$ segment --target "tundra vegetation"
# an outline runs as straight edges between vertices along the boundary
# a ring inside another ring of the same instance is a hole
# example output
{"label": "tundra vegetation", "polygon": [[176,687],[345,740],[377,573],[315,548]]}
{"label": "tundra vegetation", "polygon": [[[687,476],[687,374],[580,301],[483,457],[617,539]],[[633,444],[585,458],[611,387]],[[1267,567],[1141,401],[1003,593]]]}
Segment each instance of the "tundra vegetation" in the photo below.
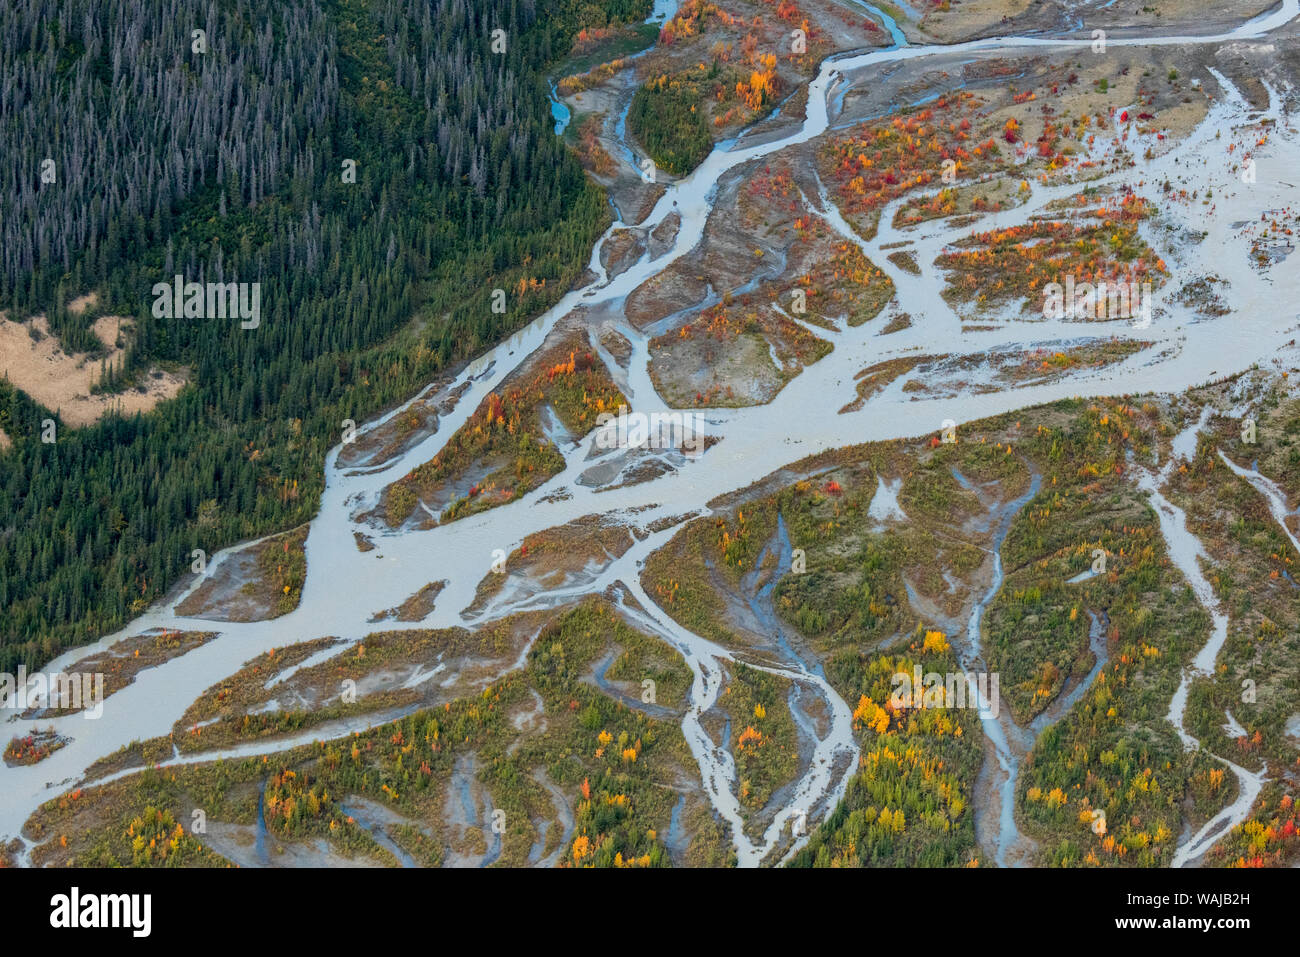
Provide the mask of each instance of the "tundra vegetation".
{"label": "tundra vegetation", "polygon": [[[658,679],[657,701],[670,708],[680,707],[690,678],[684,662],[670,647],[629,627],[606,603],[594,598],[554,616],[532,643],[525,668],[468,694],[350,737],[306,745],[269,756],[142,771],[102,785],[88,785],[47,803],[27,825],[27,834],[45,841],[37,855],[41,863],[74,863],[92,866],[210,864],[225,857],[213,848],[220,840],[186,832],[179,845],[155,850],[155,860],[141,860],[133,850],[140,819],[190,821],[196,808],[205,812],[209,835],[257,828],[260,803],[268,832],[281,846],[322,841],[327,853],[394,866],[396,858],[348,808],[363,798],[387,808],[401,823],[385,835],[418,862],[432,865],[456,849],[445,809],[464,758],[473,756],[473,786],[490,796],[490,808],[504,812],[500,834],[493,833],[490,815],[472,824],[480,848],[500,837],[500,865],[523,865],[534,851],[569,866],[666,866],[673,860],[667,845],[675,806],[684,801],[682,855],[698,863],[727,861],[730,852],[726,831],[697,820],[703,806],[697,771],[679,727],[602,693],[587,680],[593,663],[612,650],[624,675],[651,669]],[[531,724],[514,718],[535,708],[534,694],[543,702]]]}
{"label": "tundra vegetation", "polygon": [[[970,711],[899,709],[889,704],[890,676],[919,662],[925,671],[954,672],[970,603],[988,587],[986,515],[1026,493],[1032,472],[1041,475],[1040,490],[1012,515],[1001,553],[1006,578],[982,617],[982,654],[989,670],[1001,674],[1001,695],[1017,723],[1025,725],[1086,676],[1097,662],[1089,646],[1089,612],[1105,622],[1106,661],[1072,707],[1043,727],[1018,776],[1016,814],[1042,863],[1072,866],[1167,865],[1184,822],[1197,827],[1235,796],[1234,777],[1206,751],[1185,752],[1166,717],[1182,668],[1209,637],[1209,618],[1168,558],[1156,517],[1134,484],[1129,463],[1163,453],[1183,414],[1168,404],[1066,401],[969,425],[954,445],[940,441],[884,443],[826,453],[797,467],[814,476],[757,499],[736,501],[719,517],[691,522],[647,563],[642,580],[661,606],[686,627],[752,655],[761,642],[733,611],[743,572],[753,567],[781,516],[792,544],[806,550],[806,570],[781,576],[774,605],[794,637],[825,660],[827,676],[854,709],[865,762],[851,781],[847,797],[794,860],[798,864],[867,863],[964,865],[983,861],[970,816],[982,753],[979,719]],[[1246,737],[1216,749],[1238,761],[1275,740],[1273,761],[1295,763],[1295,739],[1284,732],[1294,696],[1277,696],[1272,712],[1232,706],[1229,695],[1241,693],[1230,667],[1217,694],[1233,712],[1251,716]],[[1254,844],[1277,859],[1294,847],[1279,796],[1271,790],[1235,847]],[[865,515],[881,478],[901,477],[898,499],[907,519],[876,523]],[[1189,703],[1188,727],[1216,750],[1208,724],[1221,711],[1208,684]],[[1105,572],[1070,583],[1092,568],[1097,548],[1107,555]],[[1102,810],[1111,827],[1100,835],[1090,827],[1095,810]],[[1248,640],[1285,643],[1256,624]],[[1278,575],[1267,584],[1283,598],[1293,586]],[[1282,537],[1274,530],[1265,545],[1276,553]]]}

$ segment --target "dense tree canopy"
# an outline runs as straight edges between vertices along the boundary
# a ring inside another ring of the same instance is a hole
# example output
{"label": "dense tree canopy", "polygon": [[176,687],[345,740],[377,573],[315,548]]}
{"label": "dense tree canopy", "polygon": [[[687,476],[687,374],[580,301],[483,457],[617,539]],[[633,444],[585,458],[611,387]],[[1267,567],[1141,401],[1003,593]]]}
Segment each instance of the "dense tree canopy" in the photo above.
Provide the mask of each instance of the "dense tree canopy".
{"label": "dense tree canopy", "polygon": [[[103,388],[127,389],[156,362],[187,368],[191,385],[146,416],[108,418],[85,430],[61,426],[54,445],[40,442],[40,421],[53,415],[0,379],[0,426],[15,444],[0,456],[0,671],[45,661],[62,648],[120,625],[165,591],[188,567],[192,548],[208,551],[311,517],[323,483],[322,462],[346,418],[358,420],[406,396],[445,365],[475,353],[552,303],[576,278],[609,214],[605,199],[552,131],[545,74],[580,27],[646,16],[647,0],[618,0],[600,7],[559,0],[289,0],[270,9],[248,0],[215,0],[201,10],[170,0],[15,0],[0,11],[0,232],[0,303],[11,319],[43,311],[66,349],[101,353],[89,325],[98,314],[120,314],[136,322],[123,371],[104,378]],[[189,281],[258,282],[262,324],[247,331],[235,320],[153,317],[151,287],[180,273]],[[99,290],[100,305],[78,314],[65,309],[72,296]],[[511,290],[504,316],[489,308],[493,287]],[[343,181],[344,160],[356,160],[355,183]],[[496,29],[505,30],[505,52],[491,49]],[[204,30],[206,52],[195,52],[194,30]]]}

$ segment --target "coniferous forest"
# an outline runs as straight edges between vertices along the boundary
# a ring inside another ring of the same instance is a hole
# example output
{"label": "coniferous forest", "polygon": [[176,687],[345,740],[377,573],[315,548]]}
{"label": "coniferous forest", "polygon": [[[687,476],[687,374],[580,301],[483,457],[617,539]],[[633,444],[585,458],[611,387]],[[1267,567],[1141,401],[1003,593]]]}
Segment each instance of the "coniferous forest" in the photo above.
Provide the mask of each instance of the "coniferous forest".
{"label": "coniferous forest", "polygon": [[[11,320],[44,313],[64,350],[97,354],[104,348],[89,328],[96,315],[123,315],[135,322],[123,369],[104,378],[105,389],[128,389],[155,364],[186,369],[189,381],[179,396],[145,415],[111,416],[79,430],[59,422],[55,443],[41,442],[42,420],[57,417],[0,378],[0,427],[14,443],[0,458],[0,670],[38,666],[68,647],[120,626],[164,593],[189,567],[192,549],[207,552],[311,518],[323,487],[323,456],[340,438],[343,420],[363,421],[538,314],[575,281],[609,216],[608,203],[553,132],[545,76],[579,29],[646,17],[647,0],[620,0],[597,7],[570,0],[293,0],[274,5],[218,0],[199,7],[173,0],[10,0],[0,16],[0,306]],[[261,326],[243,330],[238,320],[153,317],[151,287],[179,273],[196,282],[258,282],[261,292]],[[101,294],[97,307],[75,314],[66,303],[92,290]],[[491,311],[492,288],[508,290],[506,313]],[[492,51],[494,30],[505,30],[505,52]],[[355,161],[355,183],[343,175],[348,160]]]}

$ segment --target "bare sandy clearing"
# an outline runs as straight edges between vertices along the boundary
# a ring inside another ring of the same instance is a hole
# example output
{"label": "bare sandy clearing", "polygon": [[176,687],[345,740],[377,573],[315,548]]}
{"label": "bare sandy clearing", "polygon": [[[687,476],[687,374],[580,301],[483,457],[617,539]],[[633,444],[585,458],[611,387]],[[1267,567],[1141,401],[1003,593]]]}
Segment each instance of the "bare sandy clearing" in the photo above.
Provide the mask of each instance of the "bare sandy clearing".
{"label": "bare sandy clearing", "polygon": [[75,298],[68,303],[67,307],[70,312],[79,315],[85,312],[86,309],[98,305],[99,301],[99,296],[97,292],[90,292]]}
{"label": "bare sandy clearing", "polygon": [[[144,384],[116,394],[91,394],[91,388],[100,377],[101,363],[87,355],[71,355],[63,351],[57,339],[51,335],[46,318],[39,315],[25,322],[12,322],[0,312],[0,375],[45,407],[58,412],[66,424],[79,427],[92,424],[114,409],[126,414],[149,411],[161,401],[175,397],[186,382],[185,376],[155,368],[150,370]],[[107,316],[95,320],[92,329],[109,351],[104,361],[110,366],[120,363],[129,321],[121,317]],[[83,311],[92,301],[85,296],[73,301],[74,311]]]}

